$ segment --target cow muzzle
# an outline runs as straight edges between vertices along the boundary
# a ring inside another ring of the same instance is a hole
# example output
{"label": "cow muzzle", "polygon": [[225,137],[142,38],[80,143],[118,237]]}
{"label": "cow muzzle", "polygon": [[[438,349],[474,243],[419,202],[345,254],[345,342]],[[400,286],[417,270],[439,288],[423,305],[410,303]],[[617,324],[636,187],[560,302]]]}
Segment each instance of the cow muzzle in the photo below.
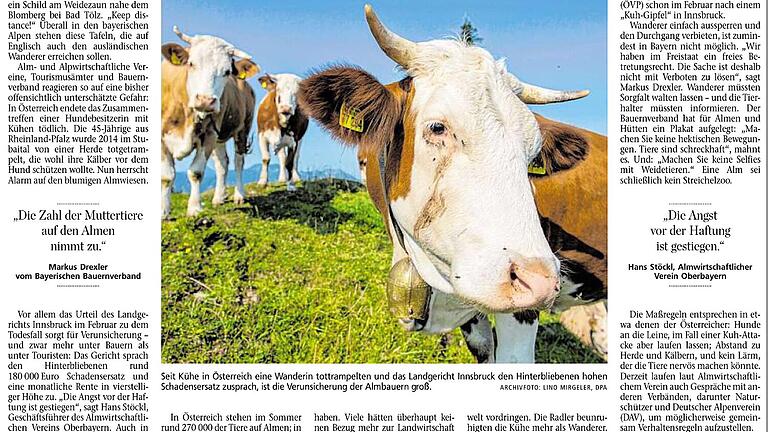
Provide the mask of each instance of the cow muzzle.
{"label": "cow muzzle", "polygon": [[278,117],[280,126],[284,128],[288,126],[290,119],[294,113],[294,109],[290,107],[281,107],[278,111]]}
{"label": "cow muzzle", "polygon": [[543,310],[551,307],[560,290],[560,279],[558,274],[550,269],[542,260],[529,260],[522,263],[513,263],[509,270],[509,280],[501,284],[500,289],[501,295],[509,301],[508,310]]}
{"label": "cow muzzle", "polygon": [[194,99],[192,108],[199,112],[204,113],[210,113],[217,112],[219,108],[218,100],[215,96],[205,95],[196,95],[195,99]]}
{"label": "cow muzzle", "polygon": [[456,294],[485,311],[497,313],[508,313],[529,310],[545,310],[550,308],[559,293],[560,287],[560,281],[557,262],[554,258],[549,259],[539,258],[520,258],[504,265],[502,269],[497,266],[495,272],[484,266],[474,267],[454,268],[452,278]]}

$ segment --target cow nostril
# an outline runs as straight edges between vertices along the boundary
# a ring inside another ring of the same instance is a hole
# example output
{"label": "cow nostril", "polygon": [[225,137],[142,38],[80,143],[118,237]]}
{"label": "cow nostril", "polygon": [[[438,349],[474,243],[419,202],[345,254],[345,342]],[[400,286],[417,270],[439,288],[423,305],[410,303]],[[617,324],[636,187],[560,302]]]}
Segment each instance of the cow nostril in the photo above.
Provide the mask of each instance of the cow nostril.
{"label": "cow nostril", "polygon": [[514,281],[518,280],[518,276],[516,271],[516,267],[514,264],[511,268],[509,274],[511,283],[512,282],[516,282]]}

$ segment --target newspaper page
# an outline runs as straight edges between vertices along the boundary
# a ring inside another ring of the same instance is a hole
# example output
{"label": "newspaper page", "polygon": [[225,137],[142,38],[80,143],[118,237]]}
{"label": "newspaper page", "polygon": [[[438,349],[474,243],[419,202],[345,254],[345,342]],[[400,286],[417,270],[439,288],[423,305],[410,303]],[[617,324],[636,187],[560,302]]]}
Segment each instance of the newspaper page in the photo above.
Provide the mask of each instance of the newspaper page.
{"label": "newspaper page", "polygon": [[761,0],[414,2],[187,0],[6,0],[2,3],[1,182],[2,382],[2,431],[376,431],[766,431],[766,2]]}

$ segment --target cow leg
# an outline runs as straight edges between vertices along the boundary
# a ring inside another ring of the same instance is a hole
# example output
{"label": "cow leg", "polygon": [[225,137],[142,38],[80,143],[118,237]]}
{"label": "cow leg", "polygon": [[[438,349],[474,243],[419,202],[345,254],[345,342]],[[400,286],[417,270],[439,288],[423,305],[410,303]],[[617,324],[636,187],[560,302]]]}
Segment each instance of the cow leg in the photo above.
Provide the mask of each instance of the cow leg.
{"label": "cow leg", "polygon": [[217,143],[212,155],[216,172],[216,184],[212,204],[216,206],[224,203],[226,199],[226,178],[228,170],[228,158],[226,150],[226,143]]}
{"label": "cow leg", "polygon": [[206,139],[204,143],[198,146],[193,160],[187,172],[191,187],[190,196],[188,201],[187,216],[197,216],[202,210],[200,191],[200,184],[203,178],[205,167],[208,159],[213,149],[215,142],[215,138],[211,137]]}
{"label": "cow leg", "polygon": [[538,328],[538,318],[530,317],[523,317],[519,314],[496,314],[496,331],[498,338],[495,354],[496,361],[500,363],[534,363],[536,333]]}
{"label": "cow leg", "polygon": [[293,174],[294,170],[293,164],[294,160],[295,152],[298,149],[296,141],[290,136],[282,136],[279,143],[276,147],[276,150],[280,164],[280,176],[277,181],[280,183],[286,183],[287,190],[291,191],[295,190]]}
{"label": "cow leg", "polygon": [[277,154],[279,162],[279,167],[280,171],[279,172],[278,183],[281,184],[285,183],[287,180],[286,162],[287,160],[287,147],[283,147],[277,150]]}
{"label": "cow leg", "polygon": [[295,149],[293,158],[292,171],[290,177],[291,181],[296,182],[302,181],[299,175],[298,162],[301,143],[301,140],[295,142]]}
{"label": "cow leg", "polygon": [[461,326],[461,330],[468,347],[470,351],[476,359],[478,363],[495,363],[495,351],[496,345],[494,333],[489,318],[485,315],[479,313]]}
{"label": "cow leg", "polygon": [[266,186],[268,182],[268,168],[270,160],[269,143],[266,133],[260,132],[258,135],[259,141],[259,145],[262,158],[262,166],[259,180],[258,185],[262,186]]}
{"label": "cow leg", "polygon": [[235,154],[235,189],[233,198],[234,204],[240,204],[244,203],[246,194],[243,183],[243,179],[242,177],[245,155],[247,146],[241,142],[241,139],[234,142]]}
{"label": "cow leg", "polygon": [[169,151],[163,146],[161,153],[161,214],[163,219],[168,219],[170,215],[171,197],[172,188],[175,180],[175,163],[173,157]]}

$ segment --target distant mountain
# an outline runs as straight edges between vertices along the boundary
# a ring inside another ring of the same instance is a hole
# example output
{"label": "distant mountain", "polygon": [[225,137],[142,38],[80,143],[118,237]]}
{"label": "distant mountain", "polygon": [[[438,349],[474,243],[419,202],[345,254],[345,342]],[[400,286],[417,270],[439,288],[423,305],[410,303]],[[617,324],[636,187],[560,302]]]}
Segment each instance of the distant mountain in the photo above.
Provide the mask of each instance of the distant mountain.
{"label": "distant mountain", "polygon": [[[360,181],[358,177],[336,168],[325,168],[321,169],[306,171],[299,171],[303,180],[311,180],[327,178],[335,178],[345,180],[349,180]],[[177,171],[174,185],[174,192],[183,193],[190,193],[190,186],[186,171]],[[261,165],[256,164],[248,168],[243,171],[243,182],[247,183],[258,182],[261,170]],[[201,184],[201,191],[212,189],[215,185],[216,176],[214,168],[206,167],[206,169],[203,180]],[[278,179],[279,165],[269,165],[268,169],[270,182],[274,182]],[[234,169],[230,167],[227,177],[227,186],[234,186]]]}

